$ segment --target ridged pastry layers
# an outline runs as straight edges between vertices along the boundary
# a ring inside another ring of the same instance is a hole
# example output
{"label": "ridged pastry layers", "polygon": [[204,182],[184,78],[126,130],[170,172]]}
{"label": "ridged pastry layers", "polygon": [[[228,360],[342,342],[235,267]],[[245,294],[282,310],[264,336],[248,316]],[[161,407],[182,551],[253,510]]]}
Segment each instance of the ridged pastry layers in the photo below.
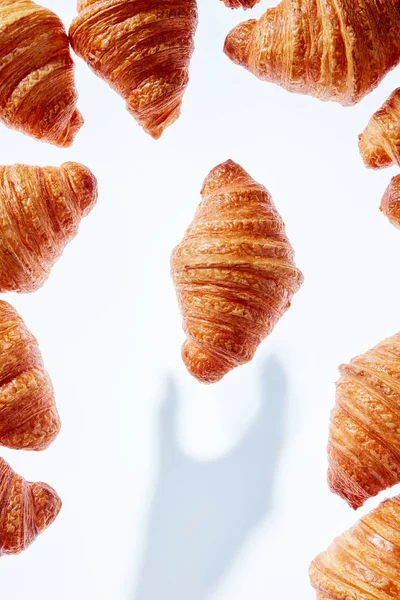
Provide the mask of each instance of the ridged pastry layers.
{"label": "ridged pastry layers", "polygon": [[77,95],[74,78],[74,64],[71,57],[68,37],[61,21],[53,12],[29,0],[0,0],[0,120],[8,126],[40,140],[62,147],[69,147],[83,123],[83,119],[76,107]]}
{"label": "ridged pastry layers", "polygon": [[352,359],[349,364],[339,366],[341,376],[337,384],[336,403],[331,415],[328,446],[328,458],[329,462],[328,479],[330,489],[342,497],[354,508],[361,506],[367,499],[400,482],[400,332],[379,344],[364,354]]}
{"label": "ridged pastry layers", "polygon": [[261,79],[275,83],[292,92],[311,95],[323,100],[337,101],[345,105],[355,104],[375,88],[387,72],[400,61],[400,13],[398,0],[356,0],[352,2],[337,2],[333,0],[283,0],[278,6],[267,10],[259,20],[250,20],[235,27],[228,35],[225,42],[225,51],[232,61],[243,66]]}
{"label": "ridged pastry layers", "polygon": [[359,521],[356,525],[336,539],[327,550],[314,559],[310,567],[310,579],[318,600],[398,600],[400,596],[400,496],[379,504],[381,505]]}
{"label": "ridged pastry layers", "polygon": [[179,117],[182,100],[189,78],[189,66],[194,47],[194,36],[197,25],[197,0],[79,0],[78,5],[79,14],[70,27],[70,39],[74,51],[125,100],[129,111],[147,133],[156,139]]}
{"label": "ridged pastry layers", "polygon": [[210,383],[218,381],[230,370],[251,360],[260,342],[267,336],[290,305],[292,297],[302,284],[303,276],[294,264],[294,251],[287,238],[284,224],[266,188],[252,179],[239,165],[230,160],[212,169],[205,181],[201,192],[202,199],[195,216],[182,241],[172,252],[171,269],[187,338],[182,349],[182,356],[188,371],[200,381]]}
{"label": "ridged pastry layers", "polygon": [[45,483],[28,482],[13,471],[13,469],[0,457],[0,556],[17,554],[21,552],[34,542],[38,535],[53,523],[61,508],[61,501],[55,490]]}
{"label": "ridged pastry layers", "polygon": [[51,268],[61,255],[66,245],[77,234],[80,220],[90,212],[97,199],[97,182],[91,171],[81,164],[68,162],[59,167],[39,167],[23,165],[0,166],[0,293],[9,291],[24,292],[32,292],[41,287],[49,275]]}
{"label": "ridged pastry layers", "polygon": [[361,155],[366,166],[370,168],[376,169],[390,166],[395,164],[400,166],[400,88],[397,88],[391,95],[382,106],[371,118],[365,130],[359,137],[359,147]]}

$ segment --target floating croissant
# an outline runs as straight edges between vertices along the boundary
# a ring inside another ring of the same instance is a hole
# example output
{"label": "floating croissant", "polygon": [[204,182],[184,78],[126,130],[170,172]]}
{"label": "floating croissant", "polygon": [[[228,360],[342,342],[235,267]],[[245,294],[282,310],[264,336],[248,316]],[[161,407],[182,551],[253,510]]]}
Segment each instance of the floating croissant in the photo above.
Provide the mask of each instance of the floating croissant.
{"label": "floating croissant", "polygon": [[40,6],[29,0],[0,0],[0,118],[7,126],[44,141],[63,147],[70,146],[83,123],[83,119],[76,107],[77,95],[74,80],[74,65],[71,57],[68,38],[61,20],[50,10]]}
{"label": "floating croissant", "polygon": [[395,227],[400,228],[400,175],[396,175],[398,176],[393,177],[387,189],[386,190],[382,199],[380,209],[383,213]]}
{"label": "floating croissant", "polygon": [[45,483],[32,483],[25,480],[14,472],[12,468],[0,457],[0,556],[20,553],[33,543],[39,534],[52,524],[61,509],[61,501],[55,490]]}
{"label": "floating croissant", "polygon": [[397,88],[379,110],[373,115],[364,131],[359,137],[359,148],[363,159],[366,166],[375,169],[389,166],[393,164],[400,165],[400,88]]}
{"label": "floating croissant", "polygon": [[294,261],[294,253],[285,233],[285,227],[266,188],[255,181],[238,165],[229,160],[213,169],[204,182],[201,202],[193,221],[187,230],[183,240],[172,252],[171,270],[183,319],[187,339],[183,346],[182,357],[190,373],[200,381],[210,383],[218,381],[230,370],[251,360],[259,344],[272,330],[277,322],[290,305],[292,297],[301,285],[303,278]]}
{"label": "floating croissant", "polygon": [[398,0],[355,0],[351,2],[325,0],[317,4],[314,0],[283,0],[278,6],[270,9],[258,20],[254,19],[240,24],[227,35],[224,52],[236,63],[242,65],[261,79],[275,83],[292,92],[311,95],[323,100],[333,100],[348,106],[354,104],[374,89],[388,71],[400,61],[400,14]]}
{"label": "floating croissant", "polygon": [[70,29],[71,44],[75,52],[87,62],[94,72],[108,82],[111,87],[125,99],[128,110],[145,130],[156,139],[179,117],[182,100],[188,81],[189,64],[194,48],[193,39],[197,24],[197,0],[78,0],[79,15],[73,22]]}
{"label": "floating croissant", "polygon": [[97,198],[97,183],[91,172],[85,167],[76,163],[65,163],[60,167],[47,167],[43,168],[23,165],[0,167],[0,291],[32,292],[41,287],[48,276],[52,266],[60,256],[67,243],[77,234],[80,221],[92,208]]}
{"label": "floating croissant", "polygon": [[310,567],[310,579],[319,600],[398,600],[400,593],[400,496],[379,504],[381,505],[363,518],[354,526],[335,540],[327,550],[314,559]]}
{"label": "floating croissant", "polygon": [[57,435],[60,429],[60,421],[54,399],[53,387],[49,375],[45,370],[37,341],[27,328],[23,321],[14,308],[4,301],[0,301],[0,444],[14,449],[41,450],[47,448]]}
{"label": "floating croissant", "polygon": [[349,364],[340,366],[341,377],[337,383],[336,404],[331,415],[328,449],[329,468],[328,480],[331,490],[341,496],[354,508],[361,506],[367,499],[400,482],[400,332],[362,355],[351,360]]}
{"label": "floating croissant", "polygon": [[234,9],[238,8],[242,8],[247,9],[252,8],[260,1],[258,0],[222,0],[227,7]]}

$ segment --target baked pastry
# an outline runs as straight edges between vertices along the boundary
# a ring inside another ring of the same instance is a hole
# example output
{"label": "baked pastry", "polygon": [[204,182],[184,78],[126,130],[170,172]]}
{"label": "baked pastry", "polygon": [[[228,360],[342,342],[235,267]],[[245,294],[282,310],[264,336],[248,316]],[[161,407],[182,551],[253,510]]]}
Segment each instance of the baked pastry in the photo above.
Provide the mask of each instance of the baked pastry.
{"label": "baked pastry", "polygon": [[187,338],[182,349],[182,356],[188,371],[200,381],[210,383],[218,381],[230,370],[251,360],[260,342],[267,336],[290,305],[292,297],[302,284],[303,276],[294,264],[294,252],[285,233],[285,226],[266,188],[252,179],[241,166],[230,160],[212,169],[205,181],[201,192],[202,199],[195,216],[182,241],[172,252],[171,270],[183,319],[184,328]]}
{"label": "baked pastry", "polygon": [[381,202],[380,209],[383,213],[395,227],[400,228],[400,175],[396,175],[398,176],[393,177],[388,187],[385,192]]}
{"label": "baked pastry", "polygon": [[352,359],[349,364],[339,366],[341,376],[337,384],[336,403],[331,415],[328,446],[328,458],[329,462],[328,479],[330,489],[341,496],[355,509],[362,505],[367,499],[400,482],[400,332],[363,354]]}
{"label": "baked pastry", "polygon": [[18,474],[0,457],[0,556],[5,555],[17,554],[21,552],[34,542],[38,535],[51,525],[56,518],[61,508],[61,501],[55,490],[45,483],[28,482]]}
{"label": "baked pastry", "polygon": [[97,182],[89,169],[79,164],[70,162],[58,167],[39,167],[23,165],[0,166],[0,291],[32,292],[41,287],[47,278],[53,265],[60,256],[66,245],[77,233],[81,218],[88,214],[96,201],[97,195]]}
{"label": "baked pastry", "polygon": [[278,6],[267,10],[259,20],[254,19],[240,24],[229,33],[225,42],[225,52],[234,62],[243,66],[261,79],[275,83],[292,92],[311,95],[323,100],[333,100],[348,106],[354,104],[375,88],[387,72],[400,61],[400,39],[398,32],[400,25],[400,13],[398,0],[356,0],[352,2],[325,0],[317,4],[314,0],[282,0]]}
{"label": "baked pastry", "polygon": [[400,593],[400,496],[382,502],[377,508],[364,517],[354,526],[335,540],[328,549],[315,558],[310,567],[310,579],[318,600],[398,600]]}
{"label": "baked pastry", "polygon": [[61,147],[69,147],[83,123],[82,117],[76,107],[77,95],[74,79],[74,64],[71,57],[68,38],[61,20],[50,10],[40,6],[29,0],[0,0],[0,118],[7,126],[39,139]]}
{"label": "baked pastry", "polygon": [[389,166],[393,164],[400,165],[400,88],[397,88],[379,110],[373,115],[364,131],[359,137],[359,146],[360,152],[366,166],[375,169]]}
{"label": "baked pastry", "polygon": [[47,448],[58,434],[60,427],[60,419],[56,408],[52,383],[50,377],[44,368],[41,353],[36,339],[27,328],[23,321],[14,308],[4,301],[0,301],[0,444],[14,449],[37,450],[43,450]]}
{"label": "baked pastry", "polygon": [[260,1],[258,0],[222,0],[227,7],[234,9],[238,8],[242,8],[247,9],[252,8]]}
{"label": "baked pastry", "polygon": [[73,22],[70,29],[71,44],[75,52],[87,62],[94,72],[108,82],[111,87],[125,99],[129,111],[147,133],[156,139],[179,117],[183,95],[187,86],[189,66],[194,47],[193,39],[197,25],[197,9],[196,0],[78,0],[79,15]]}

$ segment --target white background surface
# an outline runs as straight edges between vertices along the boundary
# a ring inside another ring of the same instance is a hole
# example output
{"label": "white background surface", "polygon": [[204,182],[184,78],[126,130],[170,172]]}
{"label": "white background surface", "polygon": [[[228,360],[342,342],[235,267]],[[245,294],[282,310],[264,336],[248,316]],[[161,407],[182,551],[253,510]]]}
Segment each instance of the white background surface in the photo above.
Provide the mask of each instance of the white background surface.
{"label": "white background surface", "polygon": [[[1,597],[10,600],[215,600],[314,599],[307,576],[308,562],[338,534],[379,501],[375,498],[356,514],[327,490],[325,442],[338,365],[398,330],[400,289],[398,279],[400,235],[378,211],[379,200],[396,169],[373,172],[364,168],[357,150],[357,135],[399,81],[399,69],[391,73],[380,87],[353,109],[293,95],[257,79],[228,60],[221,51],[225,35],[238,21],[260,15],[270,5],[264,0],[252,12],[230,11],[218,0],[199,0],[199,25],[189,84],[180,120],[155,143],[125,111],[123,102],[77,58],[78,103],[86,121],[71,149],[61,150],[0,127],[0,163],[59,164],[69,159],[86,163],[99,179],[99,202],[39,293],[23,296],[7,295],[40,342],[46,366],[53,380],[64,429],[48,451],[38,454],[2,450],[2,455],[27,479],[43,480],[54,486],[63,500],[63,510],[54,524],[22,555],[0,560]],[[181,322],[169,273],[169,255],[195,213],[202,181],[212,167],[231,157],[269,188],[286,224],[305,282],[292,307],[260,349],[252,363],[228,374],[217,386],[202,386],[189,376],[180,360]],[[74,0],[42,0],[69,25],[75,13]]]}

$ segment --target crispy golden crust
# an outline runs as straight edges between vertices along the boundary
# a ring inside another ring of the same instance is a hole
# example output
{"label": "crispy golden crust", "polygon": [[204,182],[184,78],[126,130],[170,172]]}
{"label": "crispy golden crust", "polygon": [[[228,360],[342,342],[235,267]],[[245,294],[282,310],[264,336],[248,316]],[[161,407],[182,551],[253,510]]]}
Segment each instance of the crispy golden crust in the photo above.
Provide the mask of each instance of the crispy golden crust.
{"label": "crispy golden crust", "polygon": [[43,168],[24,165],[0,166],[0,291],[32,292],[41,287],[47,278],[53,265],[60,256],[66,245],[77,233],[81,218],[91,210],[97,198],[97,182],[88,168],[76,163],[65,163],[60,167],[47,167]]}
{"label": "crispy golden crust", "polygon": [[249,9],[254,7],[260,0],[222,0],[226,6],[232,9],[240,8]]}
{"label": "crispy golden crust", "polygon": [[21,318],[12,306],[0,300],[0,444],[14,449],[37,450],[43,450],[48,447],[58,434],[61,425],[55,402],[52,384],[48,374],[45,370],[37,341],[27,328]]}
{"label": "crispy golden crust", "polygon": [[79,15],[73,22],[70,29],[71,44],[75,52],[85,60],[95,73],[107,81],[111,87],[125,99],[128,110],[145,130],[156,139],[160,137],[163,131],[179,117],[182,100],[188,81],[189,64],[194,48],[193,40],[197,24],[197,0],[81,0],[78,4]]}
{"label": "crispy golden crust", "polygon": [[61,508],[61,501],[55,490],[45,483],[32,483],[25,480],[14,472],[4,459],[0,458],[0,556],[7,554],[18,554],[27,548],[37,537],[43,531],[55,520]]}
{"label": "crispy golden crust", "polygon": [[242,65],[261,79],[275,83],[292,92],[311,95],[323,100],[332,100],[348,105],[356,103],[376,86],[386,73],[400,61],[400,39],[398,32],[400,25],[400,8],[398,0],[356,0],[352,2],[337,2],[333,0],[283,0],[278,6],[270,9],[258,20],[250,20],[239,25],[228,34],[225,43],[225,53],[236,63]]}
{"label": "crispy golden crust", "polygon": [[376,169],[389,166],[393,164],[400,165],[400,88],[397,88],[383,105],[371,118],[365,130],[359,137],[359,147],[361,155],[366,166],[370,168]]}
{"label": "crispy golden crust", "polygon": [[0,0],[0,118],[8,127],[19,130],[38,139],[62,147],[70,146],[83,123],[83,119],[76,107],[77,95],[74,79],[74,65],[71,57],[68,38],[61,20],[51,11],[28,0]]}
{"label": "crispy golden crust", "polygon": [[303,281],[302,273],[295,267],[293,250],[285,234],[285,227],[266,188],[253,180],[240,166],[229,160],[213,169],[204,182],[201,202],[192,223],[187,230],[183,240],[172,252],[171,269],[187,338],[182,351],[183,359],[190,373],[203,382],[210,383],[218,381],[230,370],[251,360],[259,344],[271,331],[284,312],[289,308],[292,297]]}
{"label": "crispy golden crust", "polygon": [[331,415],[328,448],[328,458],[329,462],[328,479],[330,489],[341,496],[354,508],[358,508],[370,497],[400,482],[400,332],[362,355],[352,359],[349,364],[340,366],[341,377],[337,383],[336,403]]}
{"label": "crispy golden crust", "polygon": [[393,177],[388,187],[385,192],[381,202],[380,209],[385,216],[389,219],[390,223],[396,227],[396,228],[400,228],[400,175],[396,175],[398,176]]}
{"label": "crispy golden crust", "polygon": [[310,579],[319,600],[397,600],[400,596],[400,500],[398,496],[380,504],[380,506],[363,518],[352,528],[336,539],[327,550],[314,559],[310,567]]}

